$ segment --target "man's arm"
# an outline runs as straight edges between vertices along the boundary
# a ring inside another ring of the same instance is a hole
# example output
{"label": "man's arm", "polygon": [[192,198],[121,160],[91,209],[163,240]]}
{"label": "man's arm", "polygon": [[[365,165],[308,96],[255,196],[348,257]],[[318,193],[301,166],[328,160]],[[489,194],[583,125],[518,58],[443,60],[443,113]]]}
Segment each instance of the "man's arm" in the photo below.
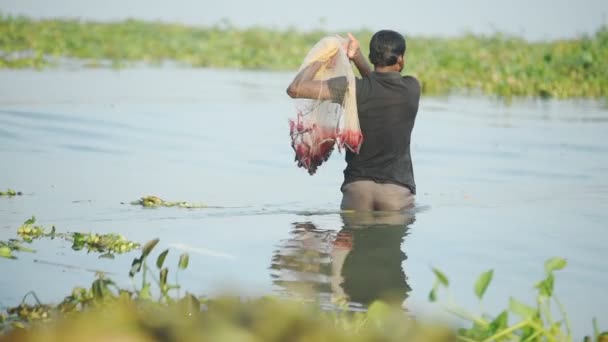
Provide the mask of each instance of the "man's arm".
{"label": "man's arm", "polygon": [[371,66],[367,62],[365,58],[361,53],[359,41],[350,33],[348,33],[349,40],[347,48],[347,55],[350,60],[353,61],[360,74],[364,77],[369,75],[372,71]]}
{"label": "man's arm", "polygon": [[287,94],[292,98],[305,98],[326,100],[331,98],[331,93],[327,81],[312,80],[322,66],[324,62],[317,61],[310,64],[298,73],[287,89]]}

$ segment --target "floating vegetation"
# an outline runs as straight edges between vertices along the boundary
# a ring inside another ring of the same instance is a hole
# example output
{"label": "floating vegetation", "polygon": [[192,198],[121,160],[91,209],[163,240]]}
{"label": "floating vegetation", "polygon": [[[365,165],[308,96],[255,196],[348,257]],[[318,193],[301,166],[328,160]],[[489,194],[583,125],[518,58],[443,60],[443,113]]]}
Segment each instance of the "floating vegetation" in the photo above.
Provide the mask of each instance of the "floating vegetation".
{"label": "floating vegetation", "polygon": [[17,233],[23,240],[27,242],[31,242],[35,239],[48,236],[53,238],[55,235],[55,227],[53,227],[51,233],[46,234],[43,227],[34,225],[36,221],[35,215],[31,217],[31,218],[27,220],[17,229]]}
{"label": "floating vegetation", "polygon": [[[182,25],[132,20],[111,23],[89,22],[78,20],[40,20],[0,15],[0,68],[39,68],[51,66],[64,57],[82,59],[85,66],[98,67],[108,66],[119,68],[138,62],[158,64],[168,60],[195,67],[279,70],[296,70],[311,47],[322,37],[334,33],[321,30],[302,32],[291,29],[283,30],[257,27],[240,29],[227,22],[205,27],[190,27]],[[572,39],[547,42],[529,42],[519,38],[498,33],[490,36],[470,35],[455,38],[407,37],[408,43],[406,73],[416,75],[421,81],[423,92],[427,94],[442,94],[455,91],[466,91],[507,97],[522,96],[567,98],[580,97],[600,98],[608,96],[608,26],[603,26],[593,35]],[[361,40],[363,52],[367,56],[368,43],[373,32],[361,30],[352,32]]]}
{"label": "floating vegetation", "polygon": [[108,257],[113,258],[112,253],[116,253],[119,254],[129,252],[140,247],[140,244],[128,240],[120,234],[109,233],[107,234],[103,234],[87,233],[89,234],[75,232],[77,233],[70,233],[70,236],[73,242],[72,249],[79,250],[86,248],[88,252],[107,253],[100,257]]}
{"label": "floating vegetation", "polygon": [[27,252],[35,252],[35,250],[28,247],[23,246],[23,241],[16,239],[10,239],[7,241],[0,241],[0,257],[11,259],[17,259],[13,254],[14,251]]}
{"label": "floating vegetation", "polygon": [[22,192],[20,191],[16,191],[10,188],[6,190],[8,191],[2,192],[4,191],[0,191],[0,196],[5,196],[9,197],[20,196],[22,195]]}
{"label": "floating vegetation", "polygon": [[44,228],[35,224],[36,218],[33,216],[24,222],[17,230],[17,234],[23,240],[12,239],[7,242],[0,241],[0,255],[9,258],[15,258],[11,252],[15,250],[35,252],[33,249],[23,249],[21,242],[31,243],[33,240],[43,238],[60,238],[72,242],[72,249],[78,251],[86,248],[88,252],[104,253],[99,257],[108,258],[114,258],[114,253],[121,254],[140,248],[140,244],[126,239],[125,237],[119,234],[111,233],[104,234],[75,232],[69,233],[63,233],[57,232],[54,226],[48,234]]}
{"label": "floating vegetation", "polygon": [[176,207],[192,209],[197,208],[208,208],[210,207],[204,204],[199,204],[191,203],[183,201],[178,201],[174,202],[166,201],[156,196],[145,196],[136,201],[131,202],[132,205],[140,205],[147,208],[166,207]]}

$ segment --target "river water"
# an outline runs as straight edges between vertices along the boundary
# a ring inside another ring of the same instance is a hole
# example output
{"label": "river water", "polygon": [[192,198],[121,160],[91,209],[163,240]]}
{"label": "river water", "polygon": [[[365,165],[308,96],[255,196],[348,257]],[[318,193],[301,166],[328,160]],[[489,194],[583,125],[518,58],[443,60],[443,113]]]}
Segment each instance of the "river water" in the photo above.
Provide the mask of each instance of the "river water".
{"label": "river water", "polygon": [[[172,247],[167,262],[174,266],[181,251],[190,252],[190,268],[179,275],[179,283],[193,293],[212,295],[232,290],[245,295],[310,293],[326,304],[344,295],[358,309],[387,291],[415,315],[438,315],[441,310],[426,300],[434,281],[431,266],[443,270],[450,279],[450,294],[462,306],[475,312],[479,306],[472,289],[478,274],[493,267],[495,276],[483,302],[484,310],[495,313],[507,306],[509,296],[533,303],[533,284],[543,277],[543,262],[552,255],[566,258],[569,266],[557,274],[556,292],[568,311],[577,335],[591,332],[591,318],[597,316],[601,327],[607,327],[608,253],[608,108],[605,102],[581,100],[569,101],[515,100],[509,104],[488,97],[423,97],[413,135],[412,151],[418,190],[416,209],[400,215],[356,217],[339,214],[341,172],[346,164],[337,152],[312,177],[294,165],[286,121],[294,114],[293,104],[283,91],[293,74],[177,68],[138,68],[117,71],[102,69],[0,71],[0,187],[21,190],[25,195],[0,199],[0,240],[15,237],[17,227],[33,214],[47,229],[54,224],[58,231],[117,232],[140,243],[158,237],[161,248]],[[107,272],[122,285],[131,286],[127,273],[137,252],[101,260],[97,254],[73,251],[68,241],[42,240],[33,242],[36,253],[17,253],[18,260],[0,259],[0,307],[16,305],[27,291],[34,290],[42,301],[58,302],[75,286],[87,286],[94,278],[94,270]],[[146,209],[128,203],[145,195],[156,195],[167,200],[203,203],[219,208],[193,209],[170,208]],[[441,292],[440,302],[449,295]]]}

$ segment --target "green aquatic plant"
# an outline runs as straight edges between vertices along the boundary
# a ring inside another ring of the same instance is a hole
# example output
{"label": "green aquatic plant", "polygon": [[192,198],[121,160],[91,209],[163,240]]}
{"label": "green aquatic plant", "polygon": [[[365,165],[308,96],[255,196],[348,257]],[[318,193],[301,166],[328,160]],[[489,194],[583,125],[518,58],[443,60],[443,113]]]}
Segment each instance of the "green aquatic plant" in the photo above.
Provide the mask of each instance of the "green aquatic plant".
{"label": "green aquatic plant", "polygon": [[5,196],[9,197],[20,196],[22,195],[22,192],[20,191],[16,191],[10,188],[6,190],[8,191],[2,192],[4,191],[0,191],[0,196]]}
{"label": "green aquatic plant", "polygon": [[[485,313],[478,315],[473,314],[461,308],[455,307],[447,307],[448,311],[461,318],[471,322],[472,326],[468,328],[462,328],[458,330],[458,339],[464,341],[572,341],[574,337],[572,336],[569,319],[565,309],[554,292],[555,272],[563,269],[567,264],[565,259],[554,257],[544,263],[545,277],[534,285],[537,292],[535,305],[530,305],[513,298],[509,298],[509,306],[496,315],[492,315]],[[488,270],[479,275],[474,287],[475,296],[481,301],[493,277],[494,270]],[[436,278],[435,283],[429,294],[429,300],[436,301],[439,288],[448,288],[449,284],[447,276],[437,269],[433,269]],[[595,323],[594,339],[588,336],[585,340],[604,341],[608,338],[608,333],[600,333]],[[556,305],[562,318],[559,319],[554,318],[553,313],[552,302]],[[509,318],[512,314],[519,318],[511,324]]]}
{"label": "green aquatic plant", "polygon": [[[174,61],[181,65],[197,67],[267,70],[296,70],[309,50],[321,37],[337,33],[318,30],[304,32],[291,29],[282,30],[262,27],[238,28],[226,23],[201,27],[134,20],[115,22],[89,22],[73,19],[34,20],[29,18],[0,15],[0,68],[41,68],[61,64],[62,58],[68,57],[83,61],[83,66],[122,68],[141,62],[160,65],[165,61]],[[418,76],[425,94],[444,94],[452,92],[469,92],[506,97],[521,96],[565,98],[587,97],[599,98],[608,96],[608,26],[602,26],[592,35],[546,42],[529,42],[519,38],[499,33],[491,35],[468,35],[452,38],[408,36],[406,73]],[[360,39],[364,55],[368,54],[367,45],[373,33],[368,30],[354,30],[354,34]]]}
{"label": "green aquatic plant", "polygon": [[103,234],[78,232],[64,233],[57,232],[54,225],[49,233],[41,226],[35,225],[36,221],[35,215],[27,220],[17,229],[17,233],[22,239],[22,241],[29,243],[36,239],[47,238],[60,238],[72,242],[72,249],[77,251],[85,249],[89,252],[103,253],[100,258],[114,258],[114,253],[121,254],[140,248],[139,243],[128,240],[120,234],[110,233]]}
{"label": "green aquatic plant", "polygon": [[13,253],[15,251],[24,252],[28,252],[32,253],[36,251],[31,248],[23,246],[23,241],[16,239],[10,239],[7,241],[0,241],[0,257],[11,259],[16,259]]}
{"label": "green aquatic plant", "polygon": [[104,234],[88,233],[89,234],[76,232],[68,234],[73,242],[72,249],[79,250],[86,248],[88,252],[106,253],[99,257],[106,257],[113,258],[113,253],[117,253],[119,254],[129,252],[140,247],[140,243],[133,242],[128,240],[123,236],[119,234],[111,233]]}
{"label": "green aquatic plant", "polygon": [[147,208],[166,207],[176,207],[192,209],[197,208],[208,208],[210,207],[204,204],[199,204],[191,203],[183,201],[177,201],[173,202],[164,200],[156,196],[145,196],[136,201],[131,202],[132,205],[140,205]]}
{"label": "green aquatic plant", "polygon": [[[148,265],[148,260],[159,241],[155,239],[145,244],[139,257],[134,259],[129,274],[134,280],[134,289],[123,289],[102,273],[98,273],[89,288],[77,287],[57,305],[42,304],[34,293],[28,293],[19,305],[9,308],[0,322],[0,341],[47,341],[51,338],[61,341],[75,341],[97,339],[145,340],[161,338],[166,341],[230,340],[263,341],[321,340],[334,341],[452,341],[454,334],[446,327],[418,322],[408,317],[401,309],[378,302],[372,304],[367,312],[325,311],[312,304],[269,297],[246,299],[233,296],[222,296],[213,299],[195,296],[187,292],[181,296],[177,283],[173,284],[167,280],[169,271],[165,261],[170,250],[164,250],[157,255],[152,266]],[[176,273],[187,268],[189,259],[188,254],[180,254]],[[136,277],[141,277],[141,286],[135,286]],[[33,298],[33,303],[26,303],[27,298]]]}
{"label": "green aquatic plant", "polygon": [[27,242],[31,242],[35,239],[51,235],[54,236],[55,232],[54,226],[50,234],[45,233],[44,227],[34,225],[36,221],[35,215],[27,220],[17,229],[17,233],[23,240]]}
{"label": "green aquatic plant", "polygon": [[[566,266],[565,259],[553,258],[545,262],[545,277],[535,285],[538,292],[537,305],[533,306],[511,299],[510,307],[495,317],[486,314],[477,316],[459,310],[449,309],[458,315],[471,321],[474,326],[456,331],[446,326],[414,319],[398,307],[379,302],[372,303],[366,312],[351,312],[344,310],[322,310],[311,303],[267,297],[248,299],[232,296],[208,298],[186,293],[181,295],[177,281],[171,284],[168,280],[169,271],[166,261],[169,250],[162,250],[149,265],[149,261],[160,240],[154,238],[143,246],[140,256],[133,260],[129,273],[134,285],[132,289],[121,288],[103,273],[97,273],[89,288],[77,287],[57,305],[42,304],[34,293],[28,293],[19,305],[10,308],[0,316],[0,341],[64,341],[99,340],[116,339],[133,341],[146,340],[183,341],[217,340],[276,341],[475,341],[572,341],[567,316],[557,321],[550,317],[549,301],[557,300],[553,290],[555,272]],[[481,301],[494,275],[492,270],[482,273],[474,285],[474,293]],[[435,269],[436,283],[432,290],[434,299],[440,290],[448,286],[450,282],[443,272]],[[608,334],[601,333],[594,320],[594,335],[584,341],[605,342]],[[180,254],[176,273],[188,267],[189,254]],[[522,317],[519,322],[509,325],[509,313]],[[35,303],[26,303],[27,298],[33,298]]]}

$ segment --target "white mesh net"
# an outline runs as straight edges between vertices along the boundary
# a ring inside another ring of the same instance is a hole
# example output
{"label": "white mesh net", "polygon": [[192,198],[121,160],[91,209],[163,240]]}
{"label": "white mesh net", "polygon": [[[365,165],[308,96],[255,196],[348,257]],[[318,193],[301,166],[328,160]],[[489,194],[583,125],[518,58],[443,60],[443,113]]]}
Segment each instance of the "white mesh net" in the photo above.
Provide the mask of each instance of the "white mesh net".
{"label": "white mesh net", "polygon": [[298,73],[314,62],[322,62],[322,65],[312,80],[326,80],[338,77],[346,77],[346,87],[343,98],[338,100],[304,99],[295,99],[295,105],[297,113],[295,120],[290,120],[290,133],[295,156],[298,166],[307,169],[310,175],[315,173],[318,166],[328,159],[336,144],[339,149],[346,148],[357,154],[363,139],[359,124],[356,99],[355,78],[350,62],[346,54],[345,46],[346,40],[339,37],[324,37],[309,51]]}

